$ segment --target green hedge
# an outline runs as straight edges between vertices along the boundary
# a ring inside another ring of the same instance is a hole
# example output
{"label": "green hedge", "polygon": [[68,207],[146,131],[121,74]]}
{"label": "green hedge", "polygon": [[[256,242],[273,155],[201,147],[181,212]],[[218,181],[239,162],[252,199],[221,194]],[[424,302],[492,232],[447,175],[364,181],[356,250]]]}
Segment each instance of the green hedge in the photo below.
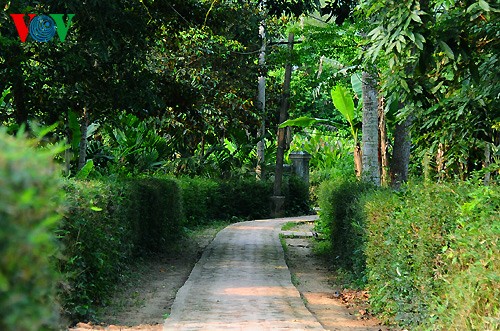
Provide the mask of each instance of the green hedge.
{"label": "green hedge", "polygon": [[185,218],[185,225],[189,227],[206,223],[217,218],[219,208],[217,204],[220,199],[218,195],[218,182],[207,178],[182,178],[178,180],[182,191],[182,199]]}
{"label": "green hedge", "polygon": [[137,246],[143,251],[156,253],[165,251],[173,245],[179,239],[183,217],[182,195],[181,190],[177,181],[172,179],[158,178],[145,178],[131,181],[131,195],[129,199],[130,202],[126,208],[128,211],[128,216],[132,221],[135,226],[138,241]]}
{"label": "green hedge", "polygon": [[0,129],[0,300],[0,330],[13,331],[54,329],[58,322],[58,311],[55,299],[58,279],[54,265],[54,256],[57,251],[56,239],[53,232],[60,218],[56,210],[62,198],[60,191],[60,180],[53,162],[53,152],[35,148],[36,141],[10,137]]}
{"label": "green hedge", "polygon": [[366,258],[364,253],[365,231],[365,218],[360,200],[363,194],[374,189],[373,185],[366,183],[355,181],[330,180],[323,183],[319,188],[318,201],[320,209],[320,218],[317,227],[319,231],[323,233],[329,238],[331,246],[331,257],[336,266],[340,267],[351,274],[358,283],[363,284],[365,281],[365,266]]}
{"label": "green hedge", "polygon": [[296,216],[307,215],[312,213],[312,206],[311,196],[308,185],[300,178],[296,176],[285,177],[285,184],[283,190],[285,197],[286,197],[284,207],[286,216]]}
{"label": "green hedge", "polygon": [[500,307],[500,252],[499,248],[500,228],[500,190],[498,186],[490,187],[473,186],[462,184],[441,184],[411,185],[398,195],[381,192],[366,198],[365,210],[368,216],[367,264],[372,305],[375,311],[403,326],[426,330],[493,330],[499,325]]}
{"label": "green hedge", "polygon": [[[104,304],[127,272],[128,267],[138,254],[165,253],[183,236],[183,227],[219,219],[252,219],[269,217],[272,183],[250,179],[219,181],[195,179],[147,178],[115,180],[108,179],[90,180],[60,179],[52,163],[54,152],[34,151],[34,143],[15,139],[0,132],[0,220],[0,318],[0,330],[40,330],[56,326],[59,309],[55,303],[56,284],[60,284],[58,296],[64,316],[73,321],[92,320],[97,306]],[[299,183],[287,181],[285,187],[291,206],[303,208],[307,189]],[[60,197],[66,192],[66,200]]]}
{"label": "green hedge", "polygon": [[[247,220],[256,219],[263,219],[271,217],[271,203],[270,198],[273,193],[273,183],[269,181],[258,181],[250,179],[217,180],[202,178],[180,178],[179,183],[182,189],[183,203],[183,208],[186,219],[186,226],[194,226],[214,220],[231,219],[235,218]],[[311,212],[308,188],[304,182],[295,177],[288,177],[284,179],[283,193],[286,197],[284,209],[287,216],[303,215]]]}
{"label": "green hedge", "polygon": [[[269,198],[272,192],[272,183],[256,181],[252,179],[225,181],[217,181],[200,178],[183,178],[178,180],[167,178],[139,178],[141,179],[85,181],[66,180],[65,187],[68,196],[63,221],[58,231],[63,247],[63,258],[59,264],[60,272],[66,277],[61,290],[64,313],[73,320],[88,320],[93,318],[96,306],[105,303],[119,281],[126,274],[127,268],[134,256],[145,253],[164,253],[183,236],[182,226],[191,227],[214,220],[237,218],[242,219],[253,219],[269,217]],[[294,183],[287,186],[287,192],[298,207],[304,196],[304,185]]]}
{"label": "green hedge", "polygon": [[156,253],[165,251],[179,238],[182,216],[180,190],[175,180],[165,179],[143,178],[145,179],[108,181],[85,181],[67,180],[65,186],[67,193],[66,209],[63,221],[58,231],[63,245],[63,259],[60,263],[60,272],[66,277],[61,292],[65,314],[73,320],[87,320],[93,317],[97,305],[103,304],[113,291],[117,282],[124,276],[132,258],[139,253]]}
{"label": "green hedge", "polygon": [[499,326],[500,306],[498,299],[500,295],[500,188],[496,186],[486,187],[467,183],[413,184],[405,186],[402,192],[394,192],[388,189],[374,190],[362,183],[326,182],[320,192],[321,219],[320,224],[331,239],[332,256],[339,265],[352,272],[361,284],[365,283],[370,291],[372,310],[386,321],[396,323],[403,327],[418,330],[495,330]]}

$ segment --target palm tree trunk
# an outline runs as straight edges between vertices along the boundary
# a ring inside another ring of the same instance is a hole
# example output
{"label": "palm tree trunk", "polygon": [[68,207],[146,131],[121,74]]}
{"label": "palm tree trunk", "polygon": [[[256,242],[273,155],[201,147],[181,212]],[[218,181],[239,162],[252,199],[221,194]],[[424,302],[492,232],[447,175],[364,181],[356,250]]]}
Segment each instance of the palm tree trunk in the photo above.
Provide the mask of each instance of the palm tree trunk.
{"label": "palm tree trunk", "polygon": [[[261,123],[261,127],[259,128],[258,135],[259,140],[257,144],[257,158],[256,175],[257,179],[263,179],[265,176],[264,170],[265,154],[265,141],[264,141],[266,130],[266,82],[265,56],[266,50],[266,37],[264,20],[263,19],[259,27],[259,34],[262,42],[260,50],[258,63],[259,63],[258,91],[257,106],[262,117]],[[265,3],[261,6],[265,7]],[[265,11],[265,8],[261,9]]]}
{"label": "palm tree trunk", "polygon": [[381,167],[381,185],[388,185],[388,180],[389,174],[388,176],[389,163],[388,159],[387,138],[386,120],[385,113],[385,105],[384,98],[380,96],[378,105],[379,127],[379,160]]}
{"label": "palm tree trunk", "polygon": [[362,77],[363,109],[362,134],[362,178],[364,181],[371,182],[378,186],[380,185],[380,169],[378,148],[379,146],[379,132],[378,109],[378,102],[376,86],[376,82],[373,76],[367,72],[363,72]]}

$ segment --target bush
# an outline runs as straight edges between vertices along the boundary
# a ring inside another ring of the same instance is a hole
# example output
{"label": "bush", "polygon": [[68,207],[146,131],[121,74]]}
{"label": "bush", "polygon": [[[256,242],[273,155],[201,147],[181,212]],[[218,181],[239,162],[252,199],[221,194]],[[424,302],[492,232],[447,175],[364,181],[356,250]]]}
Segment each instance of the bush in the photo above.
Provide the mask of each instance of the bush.
{"label": "bush", "polygon": [[[216,180],[203,178],[180,178],[179,182],[182,189],[183,203],[183,208],[186,219],[185,226],[190,227],[206,223],[213,220],[234,219],[243,219],[247,220],[267,218],[271,217],[270,198],[273,192],[273,183],[269,181],[257,181],[253,179]],[[285,178],[282,192],[286,195],[285,207],[285,213],[290,216],[307,214],[311,211],[307,186],[299,179],[295,177]]]}
{"label": "bush", "polygon": [[245,220],[270,218],[270,199],[273,189],[272,183],[268,181],[257,181],[254,179],[240,179],[236,180],[220,181],[218,191],[220,199],[215,202],[217,206],[217,213],[216,217],[219,219],[229,219],[234,217]]}
{"label": "bush", "polygon": [[65,277],[65,282],[61,294],[66,315],[73,319],[89,319],[93,317],[97,305],[102,304],[114,289],[116,283],[124,274],[137,240],[134,233],[135,227],[132,220],[128,218],[125,212],[128,208],[128,189],[124,182],[83,181],[67,180],[65,186],[68,195],[66,210],[59,232],[64,247],[63,258],[60,264],[60,271]]}
{"label": "bush", "polygon": [[114,290],[116,285],[125,274],[133,256],[142,253],[154,253],[163,252],[181,236],[180,225],[182,217],[180,190],[175,180],[145,178],[144,179],[117,181],[82,181],[68,180],[65,186],[68,196],[65,216],[59,232],[64,248],[63,254],[64,258],[60,264],[60,271],[66,278],[61,294],[66,315],[75,320],[88,320],[93,318],[96,306],[103,304]]}
{"label": "bush", "polygon": [[182,210],[182,201],[181,190],[177,182],[173,179],[159,178],[146,178],[131,181],[132,186],[129,209],[129,217],[133,220],[138,238],[138,247],[143,250],[153,253],[164,252],[176,242],[181,235],[181,225],[183,217]]}
{"label": "bush", "polygon": [[355,181],[330,180],[325,182],[320,186],[319,195],[320,218],[317,227],[319,231],[327,235],[331,243],[331,253],[333,260],[337,266],[341,267],[352,274],[358,283],[364,283],[365,263],[364,247],[365,239],[365,218],[362,207],[360,203],[360,199],[365,193],[374,189],[373,185],[366,183]]}
{"label": "bush", "polygon": [[453,229],[447,236],[447,243],[442,247],[437,259],[435,276],[440,287],[438,295],[432,300],[430,309],[437,318],[432,318],[428,320],[425,326],[432,329],[475,330],[498,330],[500,323],[500,304],[498,300],[500,293],[500,188],[481,186],[467,190],[466,202],[461,204],[457,221]]}
{"label": "bush", "polygon": [[188,227],[204,224],[216,219],[218,215],[218,208],[217,204],[220,199],[218,190],[219,184],[217,181],[205,178],[180,178],[179,182],[182,192],[183,209],[185,217],[185,225]]}
{"label": "bush", "polygon": [[57,325],[57,306],[55,300],[57,277],[52,259],[58,250],[53,231],[60,218],[55,210],[61,201],[60,184],[56,169],[52,162],[53,152],[34,148],[37,142],[8,136],[4,131],[0,129],[0,290],[0,330],[35,330],[54,329]]}
{"label": "bush", "polygon": [[[272,183],[247,180],[217,181],[206,179],[141,178],[137,179],[106,181],[87,181],[67,180],[65,186],[68,196],[64,219],[58,231],[64,247],[63,254],[64,258],[60,261],[60,271],[65,277],[61,292],[65,314],[73,320],[89,320],[93,318],[96,306],[104,304],[114,290],[116,285],[127,274],[127,268],[133,257],[139,254],[166,253],[183,236],[182,225],[190,227],[214,220],[238,218],[251,219],[269,217],[269,200],[272,190]],[[297,184],[290,184],[290,194],[295,194],[295,200],[302,200]]]}
{"label": "bush", "polygon": [[461,330],[468,329],[493,330],[499,314],[499,261],[498,239],[500,235],[498,220],[500,209],[499,188],[477,188],[462,184],[421,184],[407,186],[404,192],[394,194],[388,191],[374,193],[364,198],[364,208],[368,217],[367,226],[368,234],[366,246],[367,266],[372,305],[373,309],[384,317],[406,327],[435,330],[448,329]]}
{"label": "bush", "polygon": [[311,214],[312,210],[311,205],[312,204],[308,186],[302,179],[296,176],[291,176],[285,179],[284,196],[286,196],[284,208],[285,208],[285,216],[295,216],[306,215]]}

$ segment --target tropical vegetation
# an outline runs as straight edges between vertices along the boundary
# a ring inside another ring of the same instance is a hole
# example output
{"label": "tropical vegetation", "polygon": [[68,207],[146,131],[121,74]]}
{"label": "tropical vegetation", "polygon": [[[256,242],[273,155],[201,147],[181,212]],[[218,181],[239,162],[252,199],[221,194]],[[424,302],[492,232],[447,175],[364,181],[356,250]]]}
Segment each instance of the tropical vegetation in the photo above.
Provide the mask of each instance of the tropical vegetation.
{"label": "tropical vegetation", "polygon": [[[499,4],[489,0],[385,0],[225,1],[190,0],[48,1],[1,0],[0,4],[0,238],[0,330],[36,330],[57,328],[60,316],[71,322],[95,318],[95,308],[105,303],[134,257],[152,254],[167,254],[191,227],[221,219],[236,220],[309,213],[318,206],[320,218],[316,227],[328,240],[319,244],[345,278],[345,286],[366,288],[370,291],[372,311],[386,322],[413,329],[471,329],[494,330],[499,323],[500,267],[498,247],[500,210],[500,163]],[[33,15],[47,15],[60,12],[68,30],[66,37],[39,43],[29,28]],[[293,175],[289,153],[304,152],[311,154],[309,185]],[[270,203],[272,195],[285,197],[282,210]],[[24,21],[14,22],[12,14],[24,14]]]}

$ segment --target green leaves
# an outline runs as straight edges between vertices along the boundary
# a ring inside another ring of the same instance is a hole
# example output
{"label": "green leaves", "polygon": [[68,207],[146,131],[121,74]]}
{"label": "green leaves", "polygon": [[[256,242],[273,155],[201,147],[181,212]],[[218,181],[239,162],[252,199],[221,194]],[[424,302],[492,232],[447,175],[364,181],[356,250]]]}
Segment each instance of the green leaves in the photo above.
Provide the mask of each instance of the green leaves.
{"label": "green leaves", "polygon": [[346,119],[350,123],[352,124],[354,119],[354,102],[352,97],[347,89],[340,85],[338,85],[331,90],[332,100],[335,106]]}
{"label": "green leaves", "polygon": [[317,123],[329,123],[330,121],[325,119],[313,118],[305,116],[304,116],[297,118],[288,120],[279,125],[279,128],[283,128],[288,126],[303,127],[309,127]]}
{"label": "green leaves", "polygon": [[453,61],[455,58],[455,56],[453,50],[450,48],[448,44],[443,41],[439,41],[439,44],[441,48],[448,58],[452,59]]}
{"label": "green leaves", "polygon": [[[351,129],[351,133],[356,145],[357,145],[357,129],[355,129],[354,124],[355,111],[353,98],[349,91],[345,87],[338,85],[331,90],[332,102],[333,100],[334,105],[349,123]],[[354,78],[356,85],[359,83]],[[357,85],[356,88],[360,88]]]}
{"label": "green leaves", "polygon": [[81,138],[81,132],[79,123],[78,118],[76,113],[70,110],[68,112],[68,124],[71,134],[71,146],[75,152],[78,148]]}
{"label": "green leaves", "polygon": [[94,167],[94,163],[92,159],[88,160],[87,160],[86,164],[83,166],[81,170],[77,173],[75,177],[80,180],[87,179]]}
{"label": "green leaves", "polygon": [[57,317],[58,309],[51,304],[56,294],[56,287],[60,279],[54,269],[56,252],[54,230],[61,217],[58,211],[63,202],[60,190],[61,182],[53,160],[53,148],[36,149],[37,139],[27,139],[21,136],[13,137],[7,134],[5,128],[0,128],[0,217],[1,221],[0,236],[0,255],[2,259],[0,275],[0,328],[5,331],[14,330],[41,330],[57,329]]}
{"label": "green leaves", "polygon": [[357,97],[361,100],[362,98],[362,86],[361,73],[354,73],[351,77],[351,84],[354,91]]}
{"label": "green leaves", "polygon": [[478,3],[479,5],[483,10],[488,12],[491,9],[489,5],[486,1],[482,0],[479,0]]}

